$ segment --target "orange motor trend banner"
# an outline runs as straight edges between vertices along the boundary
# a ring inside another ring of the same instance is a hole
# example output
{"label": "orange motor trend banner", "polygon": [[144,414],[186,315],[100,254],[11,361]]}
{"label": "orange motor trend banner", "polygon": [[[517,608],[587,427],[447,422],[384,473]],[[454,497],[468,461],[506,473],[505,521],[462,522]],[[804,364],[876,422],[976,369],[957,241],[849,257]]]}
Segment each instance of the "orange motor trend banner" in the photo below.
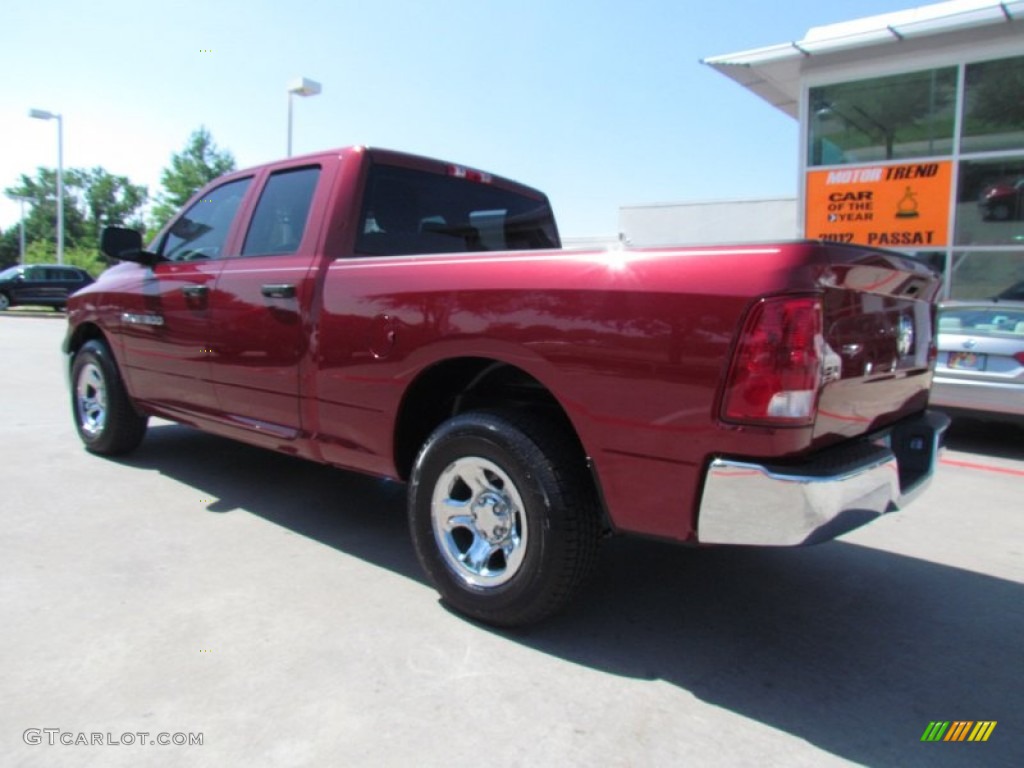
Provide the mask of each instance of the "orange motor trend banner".
{"label": "orange motor trend banner", "polygon": [[950,161],[888,165],[873,165],[827,170],[816,170],[807,172],[805,237],[840,242],[851,242],[886,248],[924,248],[946,245],[951,191],[952,165]]}

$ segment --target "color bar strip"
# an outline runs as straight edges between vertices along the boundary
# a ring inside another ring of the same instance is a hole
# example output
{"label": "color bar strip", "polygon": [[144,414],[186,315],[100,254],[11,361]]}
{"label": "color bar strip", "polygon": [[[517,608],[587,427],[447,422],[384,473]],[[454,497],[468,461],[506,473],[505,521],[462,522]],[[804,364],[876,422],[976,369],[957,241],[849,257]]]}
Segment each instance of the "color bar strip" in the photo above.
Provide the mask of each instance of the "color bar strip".
{"label": "color bar strip", "polygon": [[951,729],[943,741],[963,741],[966,737],[970,727],[973,725],[973,721],[953,721]]}
{"label": "color bar strip", "polygon": [[972,732],[968,739],[970,741],[987,741],[998,721],[979,721]]}

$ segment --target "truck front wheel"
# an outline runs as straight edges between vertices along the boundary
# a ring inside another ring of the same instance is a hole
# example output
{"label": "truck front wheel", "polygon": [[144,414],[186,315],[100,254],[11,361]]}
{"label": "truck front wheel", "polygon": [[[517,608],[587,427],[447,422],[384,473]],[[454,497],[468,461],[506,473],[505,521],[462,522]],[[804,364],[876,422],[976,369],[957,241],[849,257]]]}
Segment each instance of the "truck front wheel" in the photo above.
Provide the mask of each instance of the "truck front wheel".
{"label": "truck front wheel", "polygon": [[98,340],[90,340],[76,353],[72,364],[71,377],[72,410],[76,428],[81,439],[89,451],[104,455],[117,455],[127,453],[137,447],[143,438],[147,427],[147,418],[136,411],[125,389],[114,359],[108,347]]}
{"label": "truck front wheel", "polygon": [[497,626],[517,626],[536,622],[562,608],[589,573],[596,559],[599,525],[596,498],[581,449],[566,429],[556,428],[553,421],[507,412],[476,411],[462,414],[445,422],[430,436],[417,456],[409,488],[409,524],[418,559],[446,603],[472,618]]}

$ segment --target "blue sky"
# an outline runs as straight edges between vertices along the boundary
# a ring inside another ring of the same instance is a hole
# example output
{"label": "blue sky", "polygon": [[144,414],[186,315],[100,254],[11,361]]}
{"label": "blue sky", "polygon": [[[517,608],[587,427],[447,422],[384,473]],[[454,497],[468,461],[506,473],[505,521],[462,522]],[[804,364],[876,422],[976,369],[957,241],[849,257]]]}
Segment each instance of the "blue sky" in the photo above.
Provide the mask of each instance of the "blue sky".
{"label": "blue sky", "polygon": [[[240,168],[273,160],[286,154],[287,82],[302,75],[323,83],[321,95],[295,101],[294,154],[353,144],[367,144],[435,156],[501,174],[543,189],[552,199],[564,237],[615,234],[620,204],[796,195],[797,123],[698,61],[705,57],[800,39],[810,27],[915,7],[905,0],[735,0],[723,3],[658,0],[462,0],[260,1],[208,0],[204,2],[34,2],[6,3],[0,21],[0,188],[14,184],[20,174],[56,164],[56,123],[28,119],[30,107],[64,114],[64,167],[104,167],[158,192],[160,173],[194,128],[205,124],[220,147],[233,151]],[[0,227],[17,223],[18,205],[0,197]]]}

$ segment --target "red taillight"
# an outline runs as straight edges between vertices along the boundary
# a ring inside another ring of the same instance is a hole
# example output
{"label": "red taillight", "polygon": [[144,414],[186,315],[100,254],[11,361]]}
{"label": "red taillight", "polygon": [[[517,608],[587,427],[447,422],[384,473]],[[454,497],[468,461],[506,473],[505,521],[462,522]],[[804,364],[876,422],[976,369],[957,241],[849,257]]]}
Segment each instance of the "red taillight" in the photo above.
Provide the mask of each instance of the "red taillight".
{"label": "red taillight", "polygon": [[1016,353],[1013,357],[1022,365],[1024,365],[1024,351]]}
{"label": "red taillight", "polygon": [[750,310],[732,360],[723,397],[722,418],[729,421],[764,425],[797,426],[814,423],[818,394],[822,379],[821,369],[822,307],[820,299],[811,297],[789,298],[781,297],[763,300]]}

